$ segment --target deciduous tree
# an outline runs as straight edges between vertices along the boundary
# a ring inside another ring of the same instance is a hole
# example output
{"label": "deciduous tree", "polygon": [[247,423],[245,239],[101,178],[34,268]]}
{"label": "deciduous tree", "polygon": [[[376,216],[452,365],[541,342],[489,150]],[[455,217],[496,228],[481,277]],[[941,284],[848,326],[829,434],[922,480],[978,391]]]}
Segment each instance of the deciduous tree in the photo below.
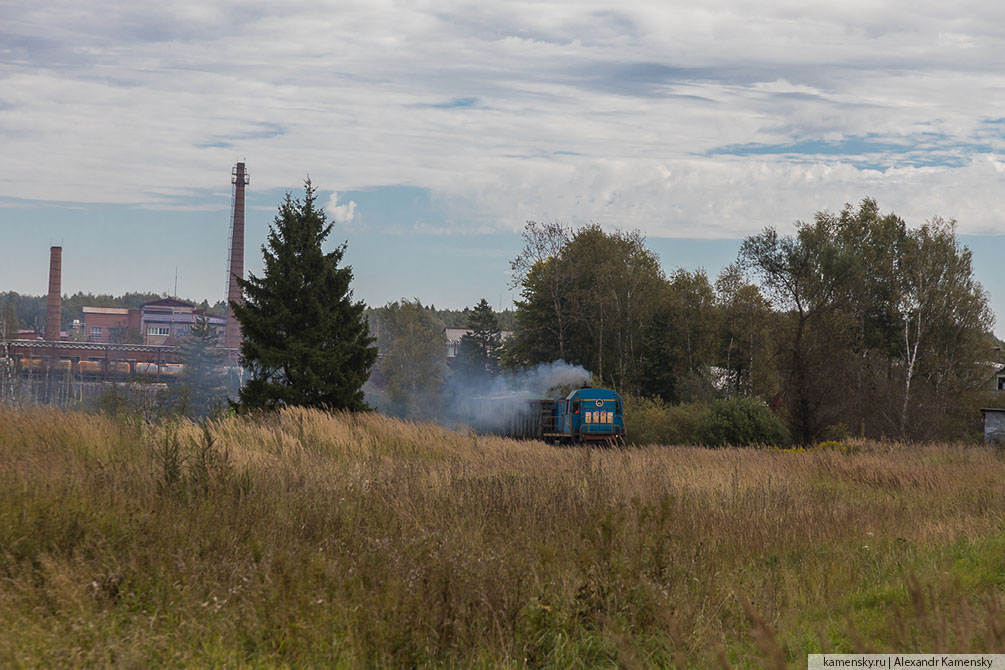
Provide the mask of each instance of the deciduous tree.
{"label": "deciduous tree", "polygon": [[644,237],[637,231],[607,233],[597,225],[588,225],[560,238],[549,246],[533,246],[554,255],[538,259],[521,276],[521,300],[516,303],[516,332],[512,343],[507,342],[507,358],[511,364],[526,365],[562,359],[587,367],[605,383],[620,389],[637,390],[640,382],[643,353],[641,333],[650,316],[664,279],[658,258],[645,245]]}
{"label": "deciduous tree", "polygon": [[719,316],[714,292],[704,271],[677,270],[660,290],[650,319],[645,328],[645,346],[643,388],[647,393],[655,393],[668,402],[688,402],[707,399],[714,394],[710,371],[716,356]]}
{"label": "deciduous tree", "polygon": [[741,263],[761,279],[761,285],[785,316],[784,331],[778,339],[781,351],[778,360],[783,375],[786,379],[785,391],[794,437],[802,443],[813,443],[827,426],[840,420],[844,409],[842,373],[847,369],[840,365],[839,355],[848,351],[842,336],[846,330],[839,309],[846,304],[855,260],[849,248],[838,241],[838,224],[834,217],[821,211],[812,223],[796,222],[796,235],[780,237],[775,229],[769,228],[743,242],[740,252]]}
{"label": "deciduous tree", "polygon": [[387,394],[384,409],[401,417],[428,419],[439,416],[442,390],[446,371],[446,340],[443,324],[430,309],[426,308],[417,300],[391,303],[382,309],[380,328],[387,343],[378,369],[387,382]]}
{"label": "deciduous tree", "polygon": [[528,221],[523,232],[524,248],[511,263],[512,277],[512,286],[521,288],[522,302],[530,310],[548,317],[534,319],[532,324],[526,318],[520,328],[530,336],[530,330],[543,330],[535,335],[536,340],[552,339],[557,347],[557,358],[565,359],[566,339],[571,317],[568,296],[574,280],[572,267],[562,260],[562,253],[571,238],[571,230],[559,222],[541,223]]}
{"label": "deciduous tree", "polygon": [[18,331],[21,327],[21,322],[17,315],[13,302],[3,302],[0,306],[0,337],[7,339],[16,339],[18,336]]}
{"label": "deciduous tree", "polygon": [[958,243],[954,222],[934,219],[913,230],[895,214],[882,214],[874,200],[866,198],[857,208],[847,205],[838,216],[818,211],[812,224],[797,223],[796,236],[781,237],[771,228],[744,241],[740,256],[774,302],[782,327],[777,330],[778,360],[794,438],[805,443],[818,439],[828,425],[843,424],[853,426],[869,436],[896,435],[909,439],[959,436],[988,374],[985,361],[990,355],[989,331],[993,323],[984,290],[974,277],[970,251]]}
{"label": "deciduous tree", "polygon": [[770,305],[758,286],[750,283],[736,264],[731,264],[721,272],[716,281],[715,289],[719,316],[718,366],[726,370],[727,384],[724,390],[727,397],[757,396],[763,398],[770,398],[778,391],[777,376],[774,371],[772,328],[775,318]]}
{"label": "deciduous tree", "polygon": [[982,355],[989,347],[986,335],[993,326],[993,318],[987,305],[986,293],[974,277],[970,250],[960,246],[955,235],[955,222],[935,218],[911,232],[900,261],[901,273],[900,290],[895,308],[902,334],[899,357],[903,370],[903,397],[900,409],[900,433],[902,437],[912,437],[909,422],[912,407],[922,405],[915,398],[915,380],[920,374],[939,401],[930,404],[923,413],[929,419],[946,411],[961,411],[960,399],[974,395],[987,376]]}

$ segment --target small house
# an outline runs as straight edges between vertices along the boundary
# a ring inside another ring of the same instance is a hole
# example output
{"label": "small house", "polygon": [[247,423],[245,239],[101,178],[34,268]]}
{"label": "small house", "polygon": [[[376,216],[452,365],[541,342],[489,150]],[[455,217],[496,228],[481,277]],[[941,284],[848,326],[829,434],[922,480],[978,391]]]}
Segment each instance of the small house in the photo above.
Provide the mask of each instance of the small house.
{"label": "small house", "polygon": [[1005,444],[1005,408],[980,408],[983,415],[984,431],[984,442],[990,444]]}

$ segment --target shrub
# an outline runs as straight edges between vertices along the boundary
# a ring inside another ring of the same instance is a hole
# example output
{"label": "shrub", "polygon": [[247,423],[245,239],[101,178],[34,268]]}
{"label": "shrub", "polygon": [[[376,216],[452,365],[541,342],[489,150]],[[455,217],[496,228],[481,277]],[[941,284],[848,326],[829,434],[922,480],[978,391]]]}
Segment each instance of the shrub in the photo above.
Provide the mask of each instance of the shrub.
{"label": "shrub", "polygon": [[699,403],[668,405],[659,397],[642,397],[626,395],[623,399],[628,442],[639,446],[655,444],[667,445],[695,443],[695,428],[707,411],[707,407]]}
{"label": "shrub", "polygon": [[860,445],[856,444],[850,444],[844,441],[827,440],[816,445],[815,449],[833,451],[848,454],[857,453],[861,451]]}
{"label": "shrub", "polygon": [[692,403],[684,405],[668,405],[659,398],[646,398],[626,395],[623,397],[625,422],[628,432],[628,442],[640,446],[651,444],[694,444],[694,427],[706,411],[706,406],[698,403]]}
{"label": "shrub", "polygon": [[623,398],[624,408],[624,417],[626,425],[628,441],[636,445],[665,444],[669,443],[671,428],[665,402],[658,398],[631,396],[626,394]]}
{"label": "shrub", "polygon": [[672,439],[666,444],[697,444],[696,428],[708,413],[708,404],[694,402],[671,406],[667,408],[669,423],[672,427]]}
{"label": "shrub", "polygon": [[788,443],[787,432],[782,422],[764,405],[755,399],[743,398],[735,398],[727,400],[719,400],[710,405],[706,414],[700,419],[695,427],[695,438],[698,443],[708,446],[745,446],[759,444],[779,445]]}

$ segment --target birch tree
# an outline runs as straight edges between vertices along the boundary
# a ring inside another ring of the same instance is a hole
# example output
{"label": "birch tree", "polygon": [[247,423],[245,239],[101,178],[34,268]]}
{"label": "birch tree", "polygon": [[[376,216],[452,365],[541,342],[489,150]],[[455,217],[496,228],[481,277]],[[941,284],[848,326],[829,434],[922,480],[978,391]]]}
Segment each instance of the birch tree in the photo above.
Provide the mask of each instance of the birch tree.
{"label": "birch tree", "polygon": [[[900,290],[897,310],[902,326],[903,396],[900,411],[900,435],[907,438],[912,396],[912,385],[920,368],[919,363],[928,358],[927,371],[931,376],[928,381],[938,384],[948,372],[966,385],[966,379],[981,373],[973,367],[981,363],[980,336],[992,328],[993,322],[983,287],[974,278],[971,251],[959,245],[955,232],[956,222],[934,218],[909,234],[900,263]],[[974,345],[979,349],[967,353],[967,347]],[[949,359],[955,363],[947,370]]]}
{"label": "birch tree", "polygon": [[539,310],[543,306],[547,307],[551,318],[546,320],[534,319],[534,326],[545,329],[557,342],[558,358],[564,359],[566,355],[566,334],[570,319],[567,298],[574,279],[571,267],[561,261],[562,253],[571,238],[571,230],[559,222],[543,223],[528,220],[522,234],[525,246],[510,264],[512,273],[511,286],[522,289],[523,302],[536,301],[533,307]]}

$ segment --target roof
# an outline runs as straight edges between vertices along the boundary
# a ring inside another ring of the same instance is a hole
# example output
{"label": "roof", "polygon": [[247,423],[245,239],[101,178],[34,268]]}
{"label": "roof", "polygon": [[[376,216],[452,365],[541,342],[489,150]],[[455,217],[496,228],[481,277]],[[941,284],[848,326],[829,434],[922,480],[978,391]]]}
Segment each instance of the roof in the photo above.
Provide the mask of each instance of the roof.
{"label": "roof", "polygon": [[[444,331],[448,342],[452,343],[457,342],[466,334],[470,334],[474,331],[470,328],[450,327],[446,327]],[[501,340],[507,340],[514,332],[507,330],[500,330],[500,336]]]}
{"label": "roof", "polygon": [[609,389],[593,387],[587,387],[572,390],[567,397],[570,401],[575,397],[587,400],[601,400],[605,399],[610,400],[621,398],[615,391]]}
{"label": "roof", "polygon": [[84,314],[98,314],[121,315],[128,315],[130,310],[125,308],[90,307],[85,305],[82,309]]}
{"label": "roof", "polygon": [[141,306],[142,308],[153,307],[179,307],[194,308],[193,304],[171,298],[164,298],[158,300],[145,303]]}
{"label": "roof", "polygon": [[[203,316],[188,312],[180,313],[156,313],[146,314],[142,317],[142,322],[146,324],[155,323],[194,323]],[[226,325],[226,319],[213,315],[208,315],[208,322],[212,325]]]}
{"label": "roof", "polygon": [[217,321],[221,322],[226,323],[226,317],[217,315],[201,309],[196,309],[192,312],[196,319],[204,318],[204,317],[210,320],[211,323]]}

